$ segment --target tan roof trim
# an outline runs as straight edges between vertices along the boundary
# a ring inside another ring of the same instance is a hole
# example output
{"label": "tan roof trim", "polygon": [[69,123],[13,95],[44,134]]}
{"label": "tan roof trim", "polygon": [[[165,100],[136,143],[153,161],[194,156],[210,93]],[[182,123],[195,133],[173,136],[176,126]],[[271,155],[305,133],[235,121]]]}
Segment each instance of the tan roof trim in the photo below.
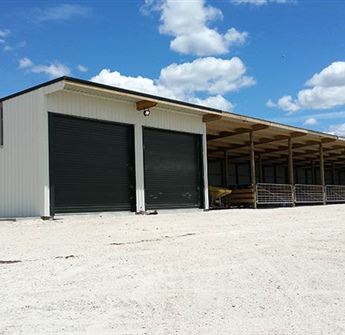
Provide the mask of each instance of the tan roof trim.
{"label": "tan roof trim", "polygon": [[139,111],[143,110],[143,109],[155,107],[157,105],[157,101],[142,100],[137,102],[136,103],[136,109]]}
{"label": "tan roof trim", "polygon": [[205,123],[214,121],[219,120],[222,118],[222,115],[214,114],[206,114],[205,116],[204,114],[202,121]]}

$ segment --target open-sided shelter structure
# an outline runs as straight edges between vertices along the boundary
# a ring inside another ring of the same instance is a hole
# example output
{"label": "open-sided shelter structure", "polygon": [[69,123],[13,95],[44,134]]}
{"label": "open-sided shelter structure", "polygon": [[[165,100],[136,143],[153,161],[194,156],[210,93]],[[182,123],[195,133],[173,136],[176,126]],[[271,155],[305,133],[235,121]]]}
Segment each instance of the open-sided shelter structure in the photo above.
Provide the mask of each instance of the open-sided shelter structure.
{"label": "open-sided shelter structure", "polygon": [[338,194],[332,201],[345,201],[344,139],[334,136],[291,127],[182,102],[67,77],[63,77],[0,99],[0,217],[27,216],[52,216],[58,213],[117,211],[143,212],[156,209],[191,208],[209,209],[208,184],[234,189],[232,195],[227,201],[227,205],[248,205],[255,207],[259,204],[298,204],[298,192],[306,192],[305,201],[312,202],[321,195],[321,203],[328,203],[328,194]]}
{"label": "open-sided shelter structure", "polygon": [[220,185],[233,189],[230,199],[232,205],[240,204],[255,207],[259,205],[283,205],[336,203],[345,201],[345,139],[337,136],[279,124],[232,114],[223,114],[220,119],[207,124],[207,143],[209,167],[209,183],[213,185]]}

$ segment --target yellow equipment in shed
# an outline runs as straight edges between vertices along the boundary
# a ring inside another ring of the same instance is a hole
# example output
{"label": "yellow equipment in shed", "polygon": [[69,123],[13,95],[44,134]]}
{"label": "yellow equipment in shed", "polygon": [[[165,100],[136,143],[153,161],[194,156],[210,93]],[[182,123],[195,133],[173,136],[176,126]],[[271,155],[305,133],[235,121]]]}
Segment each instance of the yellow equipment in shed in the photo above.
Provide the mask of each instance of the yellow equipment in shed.
{"label": "yellow equipment in shed", "polygon": [[222,187],[209,186],[208,188],[209,194],[210,208],[226,208],[227,206],[226,196],[230,194],[232,191],[231,189],[221,188]]}

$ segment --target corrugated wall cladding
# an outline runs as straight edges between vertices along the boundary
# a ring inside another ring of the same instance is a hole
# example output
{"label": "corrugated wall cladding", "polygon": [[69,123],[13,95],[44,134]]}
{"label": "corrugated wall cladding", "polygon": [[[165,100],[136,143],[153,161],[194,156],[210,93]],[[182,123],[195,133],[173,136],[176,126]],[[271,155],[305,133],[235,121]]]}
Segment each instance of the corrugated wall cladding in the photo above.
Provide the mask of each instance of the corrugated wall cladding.
{"label": "corrugated wall cladding", "polygon": [[201,116],[197,116],[175,113],[171,110],[167,111],[155,107],[151,108],[151,115],[148,117],[144,117],[142,112],[137,111],[133,102],[125,102],[114,100],[92,97],[85,94],[79,94],[61,91],[47,96],[47,105],[48,111],[52,112],[103,120],[133,124],[157,128],[203,134],[205,133],[205,124],[201,122]]}
{"label": "corrugated wall cladding", "polygon": [[4,102],[4,144],[0,151],[0,183],[1,187],[0,198],[0,217],[25,216],[36,216],[42,214],[43,206],[44,180],[47,175],[47,162],[44,156],[47,152],[46,144],[47,144],[46,138],[47,128],[42,119],[44,106],[44,97],[38,92],[32,92]]}

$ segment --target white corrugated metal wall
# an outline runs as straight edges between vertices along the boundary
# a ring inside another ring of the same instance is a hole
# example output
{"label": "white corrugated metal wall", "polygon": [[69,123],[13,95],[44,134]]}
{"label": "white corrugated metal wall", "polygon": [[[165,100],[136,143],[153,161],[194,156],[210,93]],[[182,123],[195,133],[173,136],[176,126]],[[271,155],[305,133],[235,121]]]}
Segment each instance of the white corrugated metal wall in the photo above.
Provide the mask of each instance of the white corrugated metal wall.
{"label": "white corrugated metal wall", "polygon": [[48,156],[48,122],[46,110],[45,94],[61,89],[64,83],[59,82],[18,96],[7,100],[3,101],[3,112],[4,142],[2,147],[0,147],[0,217],[18,217],[48,215],[49,211],[49,183]]}
{"label": "white corrugated metal wall", "polygon": [[0,149],[0,183],[1,187],[0,198],[0,217],[25,216],[35,216],[41,214],[42,209],[39,199],[41,194],[43,169],[41,167],[41,153],[39,145],[41,132],[45,130],[41,128],[41,123],[39,120],[42,114],[38,112],[43,110],[44,102],[43,95],[38,92],[34,92],[19,96],[13,99],[4,101],[3,105],[4,115],[4,144],[2,149]]}
{"label": "white corrugated metal wall", "polygon": [[102,120],[132,124],[137,124],[137,125],[164,129],[204,134],[205,130],[205,125],[202,121],[202,116],[196,116],[179,113],[174,113],[172,109],[168,111],[155,107],[151,108],[151,115],[148,117],[144,117],[142,112],[137,111],[134,103],[118,100],[92,96],[62,91],[47,95],[47,108],[49,112],[53,112]]}

